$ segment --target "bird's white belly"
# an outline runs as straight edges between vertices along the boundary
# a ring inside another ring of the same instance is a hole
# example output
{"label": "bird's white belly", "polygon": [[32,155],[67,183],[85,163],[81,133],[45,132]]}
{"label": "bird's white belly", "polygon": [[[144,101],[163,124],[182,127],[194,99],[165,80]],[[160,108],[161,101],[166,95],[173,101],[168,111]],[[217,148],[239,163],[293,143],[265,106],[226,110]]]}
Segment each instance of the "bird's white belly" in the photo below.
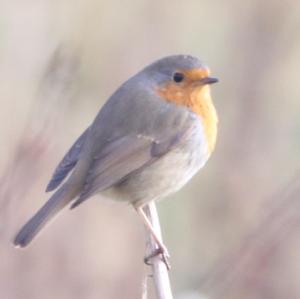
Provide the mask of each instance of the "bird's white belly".
{"label": "bird's white belly", "polygon": [[177,147],[166,154],[150,165],[131,175],[124,181],[113,188],[111,195],[114,199],[128,201],[137,206],[142,205],[152,200],[157,200],[167,196],[177,191],[185,185],[205,163],[209,156],[206,142],[204,142],[203,134],[196,130],[185,143],[182,143]]}

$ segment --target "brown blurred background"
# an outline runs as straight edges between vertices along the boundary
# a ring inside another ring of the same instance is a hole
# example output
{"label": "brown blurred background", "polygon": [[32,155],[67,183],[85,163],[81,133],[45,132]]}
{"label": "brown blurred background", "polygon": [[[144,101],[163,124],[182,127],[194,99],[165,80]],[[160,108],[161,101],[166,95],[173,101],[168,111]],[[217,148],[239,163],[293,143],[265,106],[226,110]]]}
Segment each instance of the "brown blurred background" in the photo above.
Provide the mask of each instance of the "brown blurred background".
{"label": "brown blurred background", "polygon": [[24,251],[13,248],[11,241],[19,228],[48,197],[44,190],[55,166],[76,137],[88,126],[105,100],[124,80],[150,62],[163,56],[180,53],[196,55],[206,62],[221,83],[213,86],[213,95],[220,119],[218,144],[210,161],[194,180],[175,196],[158,204],[164,238],[172,257],[171,280],[175,298],[182,299],[224,298],[229,299],[300,299],[300,173],[299,169],[300,141],[300,91],[299,87],[300,51],[300,2],[292,0],[212,1],[207,0],[173,1],[103,1],[99,0],[55,1],[32,1],[1,0],[0,5],[0,136],[0,298],[7,299],[89,298],[130,299],[141,298],[142,285],[145,268],[142,261],[144,253],[144,230],[136,213],[128,206],[95,197],[74,211],[65,210],[34,244]]}

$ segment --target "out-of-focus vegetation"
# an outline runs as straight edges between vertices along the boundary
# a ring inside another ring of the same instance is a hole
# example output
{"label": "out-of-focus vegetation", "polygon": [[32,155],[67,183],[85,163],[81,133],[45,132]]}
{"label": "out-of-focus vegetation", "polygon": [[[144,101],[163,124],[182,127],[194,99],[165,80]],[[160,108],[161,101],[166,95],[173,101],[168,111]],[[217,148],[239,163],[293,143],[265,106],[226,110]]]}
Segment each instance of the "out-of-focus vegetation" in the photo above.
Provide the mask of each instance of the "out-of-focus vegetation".
{"label": "out-of-focus vegetation", "polygon": [[141,298],[143,274],[144,234],[140,219],[129,206],[94,197],[76,211],[65,210],[34,244],[24,251],[14,249],[11,242],[16,231],[48,197],[44,189],[56,164],[77,136],[88,126],[107,97],[126,79],[151,61],[169,54],[186,53],[201,57],[211,68],[213,75],[220,78],[220,83],[213,86],[213,96],[220,117],[219,137],[217,147],[210,161],[192,182],[170,200],[165,200],[158,204],[165,240],[172,257],[171,279],[176,299],[216,298],[237,299],[300,298],[300,203],[299,199],[300,187],[299,161],[300,149],[300,95],[299,80],[300,58],[300,3],[294,0],[244,1],[95,1],[1,1],[0,20],[0,140],[0,297],[8,299],[27,298],[111,298]]}

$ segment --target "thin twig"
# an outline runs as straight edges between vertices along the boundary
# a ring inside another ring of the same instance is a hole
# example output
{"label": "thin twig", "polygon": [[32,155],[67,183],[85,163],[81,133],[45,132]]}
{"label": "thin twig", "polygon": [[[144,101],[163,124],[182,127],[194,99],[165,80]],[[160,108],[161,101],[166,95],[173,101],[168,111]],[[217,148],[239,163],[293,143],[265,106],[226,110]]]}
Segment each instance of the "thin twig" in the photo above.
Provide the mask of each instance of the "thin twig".
{"label": "thin twig", "polygon": [[[167,268],[165,264],[159,256],[156,256],[151,259],[152,274],[153,278],[155,291],[156,291],[157,299],[173,299],[169,277]],[[155,203],[151,202],[143,208],[154,229],[156,233],[162,241],[162,238],[160,226],[159,219]],[[147,252],[155,252],[157,249],[157,245],[151,234],[147,232],[147,248],[150,250]]]}

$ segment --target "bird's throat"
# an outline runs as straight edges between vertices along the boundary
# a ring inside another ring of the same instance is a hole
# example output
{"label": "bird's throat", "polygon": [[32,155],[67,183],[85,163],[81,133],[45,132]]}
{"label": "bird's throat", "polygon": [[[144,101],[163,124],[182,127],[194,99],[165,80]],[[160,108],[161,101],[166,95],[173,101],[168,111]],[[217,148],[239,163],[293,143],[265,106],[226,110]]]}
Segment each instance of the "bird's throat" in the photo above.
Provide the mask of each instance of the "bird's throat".
{"label": "bird's throat", "polygon": [[158,94],[167,101],[175,103],[179,105],[185,106],[194,112],[200,117],[204,127],[204,131],[208,146],[208,150],[210,154],[215,146],[217,135],[217,127],[218,119],[216,111],[214,107],[210,93],[210,88],[208,85],[195,87],[194,85],[188,84],[180,88],[172,83],[167,86],[158,90]]}

